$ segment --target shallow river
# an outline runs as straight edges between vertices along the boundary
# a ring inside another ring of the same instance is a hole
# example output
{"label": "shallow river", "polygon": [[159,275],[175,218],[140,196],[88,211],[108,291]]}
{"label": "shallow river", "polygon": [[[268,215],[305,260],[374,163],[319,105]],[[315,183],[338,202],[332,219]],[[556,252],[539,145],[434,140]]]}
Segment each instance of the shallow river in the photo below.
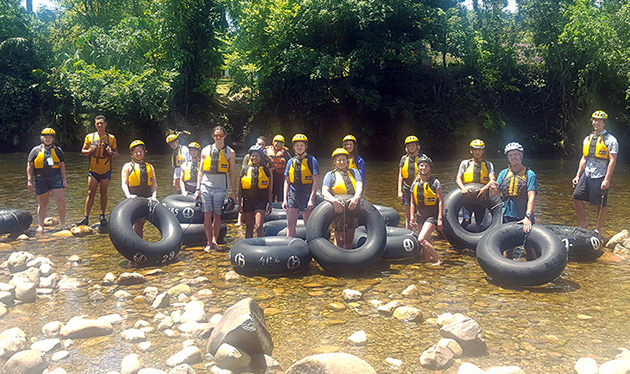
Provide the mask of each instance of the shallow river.
{"label": "shallow river", "polygon": [[[273,355],[285,369],[297,360],[315,353],[340,351],[354,354],[366,360],[380,373],[394,373],[384,362],[389,357],[404,361],[399,373],[433,372],[419,367],[419,355],[440,339],[437,327],[424,323],[409,323],[378,315],[366,302],[372,298],[387,302],[397,298],[406,305],[420,307],[426,319],[447,312],[460,312],[480,322],[488,348],[487,356],[462,359],[444,372],[455,373],[464,360],[486,369],[492,366],[518,365],[528,373],[571,373],[578,357],[589,356],[601,363],[613,359],[619,346],[630,348],[630,264],[570,263],[560,278],[544,286],[526,289],[504,288],[489,281],[473,257],[453,251],[445,240],[436,238],[436,246],[446,265],[437,268],[418,263],[381,262],[377,268],[358,277],[331,277],[313,262],[306,274],[272,279],[256,277],[227,282],[222,277],[231,268],[227,251],[206,254],[199,247],[182,250],[174,263],[161,267],[163,273],[153,276],[143,285],[121,287],[137,297],[147,285],[158,287],[161,292],[183,280],[203,276],[210,282],[192,286],[194,292],[206,287],[214,292],[203,299],[208,315],[218,313],[247,296],[255,298],[265,310],[266,321],[274,341]],[[56,264],[56,272],[83,280],[86,285],[74,291],[56,290],[51,297],[40,297],[36,303],[14,306],[0,321],[0,331],[18,326],[30,337],[41,338],[41,327],[48,322],[58,320],[64,322],[76,315],[87,314],[95,317],[117,313],[125,318],[122,328],[130,328],[139,319],[151,321],[156,312],[143,302],[115,300],[113,293],[119,288],[100,286],[105,274],[138,271],[144,274],[153,268],[136,268],[116,252],[107,235],[95,235],[81,238],[53,239],[50,229],[36,240],[0,246],[0,262],[6,260],[12,251],[24,250],[48,257]],[[166,359],[181,349],[185,336],[168,337],[155,330],[147,336],[153,347],[147,352],[140,352],[135,345],[122,340],[118,334],[74,342],[68,358],[49,367],[61,366],[71,373],[101,373],[120,369],[120,359],[130,353],[139,353],[144,363],[167,371]],[[571,181],[577,161],[526,160],[525,164],[537,172],[539,187],[535,211],[539,223],[576,224],[571,199]],[[4,172],[0,178],[0,208],[25,208],[35,215],[37,207],[35,193],[27,190],[24,170],[26,154],[0,155]],[[609,214],[603,233],[609,236],[629,226],[630,207],[621,202],[630,200],[630,174],[626,165],[618,165],[612,183]],[[395,197],[397,167],[394,163],[368,163],[366,197],[369,201],[402,209]],[[86,190],[87,159],[68,154],[68,188],[66,192],[69,224],[82,216]],[[147,159],[156,166],[161,198],[173,192],[167,156],[151,156]],[[442,182],[446,193],[455,187],[454,176],[459,162],[436,162],[434,173]],[[108,213],[123,198],[119,172],[127,157],[114,160],[115,175],[110,186]],[[363,291],[363,300],[342,310],[330,310],[329,303],[342,303],[341,294],[346,287]],[[353,347],[346,338],[359,329],[366,332],[370,343],[363,347]],[[243,236],[245,230],[230,223],[225,249]],[[403,298],[399,293],[411,284],[420,285],[424,294],[414,299]],[[99,288],[107,298],[103,303],[91,304],[88,297]],[[70,264],[67,257],[77,254],[83,262]],[[499,170],[507,164],[503,159],[495,162]],[[57,216],[53,201],[48,215]],[[321,159],[322,171],[329,170],[328,163]],[[202,363],[193,366],[198,373],[204,371]],[[92,217],[97,217],[98,195]],[[9,276],[0,273],[6,283]]]}

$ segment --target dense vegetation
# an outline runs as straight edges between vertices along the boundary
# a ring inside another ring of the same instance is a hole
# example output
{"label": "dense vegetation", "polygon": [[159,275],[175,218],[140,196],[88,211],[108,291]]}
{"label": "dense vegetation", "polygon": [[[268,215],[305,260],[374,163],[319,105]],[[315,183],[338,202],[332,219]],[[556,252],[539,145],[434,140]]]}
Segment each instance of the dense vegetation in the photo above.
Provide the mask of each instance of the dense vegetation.
{"label": "dense vegetation", "polygon": [[[169,129],[188,130],[203,141],[209,140],[209,129],[218,123],[228,127],[234,141],[246,141],[260,134],[306,132],[315,147],[328,152],[332,141],[350,132],[357,135],[367,157],[386,158],[400,153],[402,139],[411,132],[419,136],[427,153],[448,156],[463,148],[472,137],[483,136],[495,151],[508,140],[522,141],[528,149],[543,155],[572,154],[589,128],[590,113],[599,108],[610,113],[610,127],[625,145],[630,137],[625,125],[630,121],[630,3],[623,0],[519,0],[517,13],[505,12],[506,0],[473,1],[470,9],[454,0],[131,0],[60,0],[60,10],[40,10],[34,14],[19,6],[19,0],[0,0],[0,145],[2,151],[25,150],[36,141],[39,130],[49,124],[57,129],[60,142],[70,149],[78,148],[96,113],[108,116],[111,130],[123,143],[137,136],[164,150],[163,136]],[[225,72],[229,72],[228,90],[216,90]]]}

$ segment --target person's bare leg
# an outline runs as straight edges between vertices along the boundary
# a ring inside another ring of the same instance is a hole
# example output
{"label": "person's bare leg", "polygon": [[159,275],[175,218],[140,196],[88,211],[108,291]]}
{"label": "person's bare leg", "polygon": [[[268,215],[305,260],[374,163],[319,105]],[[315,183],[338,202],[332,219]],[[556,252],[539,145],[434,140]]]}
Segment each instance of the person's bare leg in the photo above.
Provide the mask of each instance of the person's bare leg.
{"label": "person's bare leg", "polygon": [[584,201],[580,200],[573,199],[574,205],[575,210],[578,221],[578,225],[583,228],[588,228],[588,223],[586,217],[585,206]]}

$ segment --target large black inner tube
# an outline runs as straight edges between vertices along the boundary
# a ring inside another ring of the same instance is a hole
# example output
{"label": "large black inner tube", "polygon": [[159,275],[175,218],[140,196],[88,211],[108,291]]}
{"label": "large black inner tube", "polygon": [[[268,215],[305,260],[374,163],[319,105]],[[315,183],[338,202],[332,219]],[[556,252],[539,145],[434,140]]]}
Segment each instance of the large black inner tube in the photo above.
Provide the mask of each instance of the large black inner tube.
{"label": "large black inner tube", "polygon": [[[444,212],[443,233],[446,239],[457,249],[470,249],[475,250],[479,242],[486,232],[499,226],[502,224],[502,203],[499,196],[493,197],[488,193],[486,201],[481,201],[471,198],[465,199],[458,187],[446,195],[444,202]],[[460,222],[460,213],[465,204],[472,208],[487,209],[491,217],[491,223],[487,223],[487,213],[483,222],[474,222],[465,229]],[[482,184],[472,183],[464,185],[472,191],[471,196],[476,196],[476,192],[485,185]]]}
{"label": "large black inner tube", "polygon": [[400,213],[395,209],[391,207],[375,204],[373,204],[375,208],[379,211],[385,222],[386,226],[390,226],[395,227],[399,225],[400,219]]}
{"label": "large black inner tube", "polygon": [[33,220],[32,216],[28,211],[19,209],[13,209],[9,210],[0,210],[0,234],[7,234],[5,233],[17,234],[22,232],[29,228]]}
{"label": "large black inner tube", "polygon": [[201,202],[194,199],[193,195],[184,196],[180,194],[173,195],[169,195],[162,200],[162,204],[170,210],[177,218],[180,223],[203,223],[204,219],[204,215],[201,208]]}
{"label": "large black inner tube", "polygon": [[[325,270],[332,272],[354,273],[366,271],[378,263],[385,249],[386,239],[386,227],[382,216],[374,206],[362,197],[357,208],[351,211],[346,209],[345,214],[358,218],[359,224],[365,224],[367,231],[367,239],[364,244],[355,249],[346,250],[336,246],[326,238],[326,234],[332,221],[341,214],[335,213],[332,203],[326,201],[317,206],[310,215],[306,228],[307,238],[309,249],[316,260]],[[351,197],[346,195],[341,197],[345,200]]]}
{"label": "large black inner tube", "polygon": [[487,233],[478,244],[476,253],[478,262],[484,271],[494,280],[499,283],[521,286],[537,286],[551,281],[561,274],[567,263],[567,251],[559,237],[551,231],[539,225],[533,225],[526,242],[526,246],[532,247],[538,257],[530,261],[517,261],[503,256],[503,252],[508,249],[523,245],[525,238],[522,224],[507,223]]}
{"label": "large black inner tube", "polygon": [[[172,260],[181,249],[182,241],[182,230],[180,224],[174,215],[163,205],[151,202],[147,198],[137,197],[124,200],[115,207],[110,215],[109,230],[109,235],[113,245],[125,258],[136,263],[146,265],[164,264]],[[133,229],[133,223],[144,217],[158,229],[162,237],[158,242],[148,242],[139,237]]]}
{"label": "large black inner tube", "polygon": [[286,237],[262,237],[260,238],[251,238],[242,240],[234,244],[230,250],[230,260],[235,271],[240,274],[247,275],[279,275],[297,272],[307,269],[312,258],[306,242],[301,239]]}
{"label": "large black inner tube", "polygon": [[568,251],[569,260],[592,260],[599,257],[603,254],[603,247],[606,239],[596,231],[578,227],[558,225],[541,225],[544,227],[558,235]]}
{"label": "large black inner tube", "polygon": [[[386,226],[387,237],[385,250],[381,258],[389,260],[404,259],[414,258],[418,256],[421,248],[417,236],[418,234],[411,230],[405,228]],[[353,243],[353,248],[356,248],[362,245],[367,239],[367,234],[364,227],[360,226],[356,231]]]}
{"label": "large black inner tube", "polygon": [[[207,243],[207,238],[205,233],[204,224],[200,223],[189,224],[181,223],[182,232],[183,238],[182,243],[185,245],[201,245]],[[221,221],[219,236],[217,239],[217,243],[221,244],[225,243],[225,237],[227,233],[227,226],[224,221]]]}

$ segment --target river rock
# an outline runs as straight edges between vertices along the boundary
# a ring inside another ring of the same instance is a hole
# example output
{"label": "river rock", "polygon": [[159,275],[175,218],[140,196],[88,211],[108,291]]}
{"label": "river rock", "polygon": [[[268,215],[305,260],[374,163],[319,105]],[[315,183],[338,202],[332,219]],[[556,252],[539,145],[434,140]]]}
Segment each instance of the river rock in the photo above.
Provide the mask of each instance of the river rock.
{"label": "river rock", "polygon": [[238,280],[240,277],[240,275],[233,270],[230,270],[224,274],[224,280],[229,281]]}
{"label": "river rock", "polygon": [[351,342],[355,345],[360,346],[366,345],[368,343],[368,339],[366,333],[362,330],[361,330],[352,334],[348,339]]}
{"label": "river rock", "polygon": [[395,370],[400,370],[403,364],[403,361],[398,359],[390,358],[392,357],[388,357],[385,359],[385,363],[390,369]]}
{"label": "river rock", "polygon": [[626,259],[630,258],[630,242],[628,247],[620,243],[614,247],[613,253],[618,256],[623,257],[621,258]]}
{"label": "river rock", "polygon": [[443,326],[448,325],[452,323],[467,320],[465,319],[469,318],[459,313],[454,314],[450,313],[445,313],[437,317],[436,321],[439,326]]}
{"label": "river rock", "polygon": [[14,295],[12,292],[4,291],[0,291],[0,303],[1,303],[8,306],[9,305],[13,305],[14,299]]}
{"label": "river rock", "polygon": [[471,363],[464,363],[459,367],[458,372],[458,374],[485,374],[485,371],[475,365]]}
{"label": "river rock", "polygon": [[251,361],[251,356],[235,347],[224,343],[218,348],[216,353],[214,356],[214,360],[219,367],[233,371],[239,372],[240,371],[244,371],[249,365]]}
{"label": "river rock", "polygon": [[62,360],[69,356],[70,352],[66,350],[62,350],[62,351],[55,352],[51,357],[51,359],[53,362],[57,362]]}
{"label": "river rock", "polygon": [[379,307],[377,307],[377,311],[384,314],[389,315],[393,313],[395,309],[401,306],[401,302],[395,300]]}
{"label": "river rock", "polygon": [[58,336],[63,325],[60,321],[54,321],[46,324],[42,327],[42,332],[46,337],[50,338],[54,338]]}
{"label": "river rock", "polygon": [[8,313],[8,309],[6,305],[4,303],[0,302],[0,318],[7,314]]}
{"label": "river rock", "polygon": [[146,337],[145,332],[139,329],[131,328],[133,329],[128,329],[121,332],[121,336],[124,340],[132,342],[138,342],[146,340]]}
{"label": "river rock", "polygon": [[16,284],[15,295],[15,299],[21,301],[25,303],[32,303],[36,301],[37,295],[37,285],[33,283],[27,282],[20,282]]}
{"label": "river rock", "polygon": [[66,370],[60,367],[58,367],[54,369],[49,371],[45,372],[45,374],[68,374]]}
{"label": "river rock", "polygon": [[34,259],[34,255],[29,252],[21,251],[17,252],[12,252],[7,261],[7,266],[10,272],[13,273],[20,272],[25,270],[29,267],[27,266],[28,262]]}
{"label": "river rock", "polygon": [[198,347],[194,346],[188,346],[183,349],[172,356],[166,361],[167,365],[171,367],[186,363],[186,364],[193,365],[202,361],[202,356],[201,351]]}
{"label": "river rock", "polygon": [[204,303],[198,300],[194,300],[186,304],[185,309],[184,307],[184,312],[181,317],[181,322],[184,323],[191,321],[202,323],[208,322],[208,318],[204,310]]}
{"label": "river rock", "polygon": [[169,316],[167,316],[159,323],[158,328],[159,331],[163,331],[167,329],[169,329],[173,327],[174,323],[173,319]]}
{"label": "river rock", "polygon": [[39,278],[39,287],[44,288],[48,288],[55,289],[58,285],[60,281],[61,278],[58,273],[52,273],[47,276],[43,276]]}
{"label": "river rock", "polygon": [[25,350],[27,347],[26,335],[20,328],[17,327],[5,330],[0,334],[0,360],[6,360],[17,352]]}
{"label": "river rock", "polygon": [[404,320],[409,322],[422,321],[422,312],[417,308],[405,306],[402,306],[395,309],[393,313],[393,317],[397,319]]}
{"label": "river rock", "polygon": [[401,292],[401,295],[405,297],[415,297],[420,295],[420,292],[417,286],[415,285],[411,285]]}
{"label": "river rock", "polygon": [[146,282],[146,278],[141,274],[136,272],[125,272],[120,275],[117,281],[118,286],[119,285],[130,285],[141,284]]}
{"label": "river rock", "polygon": [[516,366],[506,366],[502,367],[492,367],[485,371],[485,374],[525,374],[525,373],[520,367]]}
{"label": "river rock", "polygon": [[480,325],[476,321],[466,316],[463,320],[454,322],[445,326],[442,326],[439,331],[442,337],[455,339],[461,347],[464,355],[481,355],[487,353],[487,347],[485,341],[480,337],[481,329]]}
{"label": "river rock", "polygon": [[34,284],[39,285],[40,272],[38,268],[30,268],[13,274],[12,280],[9,283],[17,286],[17,283],[29,282]]}
{"label": "river rock", "polygon": [[273,348],[272,338],[267,328],[265,323],[263,310],[253,298],[247,298],[238,302],[226,310],[221,319],[213,331],[208,341],[207,347],[207,351],[214,355],[221,344],[226,343],[238,348],[246,352],[251,355],[260,353],[271,355]]}
{"label": "river rock", "polygon": [[54,226],[58,224],[59,222],[59,220],[55,217],[46,217],[43,222],[45,227]]}
{"label": "river rock", "polygon": [[9,292],[14,295],[15,291],[15,286],[11,285],[12,284],[0,282],[0,292]]}
{"label": "river rock", "polygon": [[372,299],[368,301],[368,303],[369,305],[374,308],[378,308],[382,306],[383,304],[383,302],[377,299]]}
{"label": "river rock", "polygon": [[121,374],[135,374],[142,368],[142,364],[140,358],[138,354],[131,354],[124,357],[121,362]]}
{"label": "river rock", "polygon": [[607,242],[605,246],[608,248],[613,249],[618,244],[629,238],[630,238],[630,234],[628,230],[625,229],[620,232],[616,234]]}
{"label": "river rock", "polygon": [[70,319],[66,325],[64,325],[60,332],[60,336],[63,338],[74,339],[81,339],[108,335],[113,332],[113,327],[109,322],[97,319],[87,317],[86,315],[82,315]]}
{"label": "river rock", "polygon": [[438,341],[437,346],[443,347],[449,349],[453,354],[454,358],[456,358],[460,357],[463,353],[463,351],[461,347],[457,342],[456,340],[448,338],[443,338]]}
{"label": "river rock", "polygon": [[599,374],[625,374],[630,372],[630,360],[626,360],[624,359],[620,360],[616,360],[608,361],[603,363],[599,368]]}
{"label": "river rock", "polygon": [[598,374],[598,367],[597,363],[595,359],[586,357],[581,357],[583,358],[578,359],[574,366],[574,370],[575,370],[577,374]]}
{"label": "river rock", "polygon": [[376,374],[376,372],[367,362],[356,356],[344,353],[327,353],[310,356],[302,359],[294,364],[287,370],[285,374],[302,374],[306,373],[329,374]]}
{"label": "river rock", "polygon": [[359,291],[350,289],[344,289],[342,292],[342,297],[344,301],[349,302],[357,301],[361,299],[363,294]]}
{"label": "river rock", "polygon": [[139,370],[137,374],[169,374],[164,371],[158,369],[150,368],[143,368]]}
{"label": "river rock", "polygon": [[37,350],[25,350],[16,353],[10,357],[3,367],[2,371],[3,373],[20,374],[40,374],[47,369],[47,363],[42,352]]}
{"label": "river rock", "polygon": [[434,345],[428,349],[423,352],[420,358],[420,362],[421,366],[427,368],[437,370],[446,368],[451,366],[453,358],[453,353],[447,348]]}
{"label": "river rock", "polygon": [[190,365],[186,364],[181,364],[171,369],[168,373],[169,374],[196,374],[192,367]]}
{"label": "river rock", "polygon": [[31,343],[30,349],[34,350],[38,350],[45,353],[49,352],[60,347],[61,343],[60,339],[56,338],[50,338],[52,339],[48,339],[40,340],[32,344]]}
{"label": "river rock", "polygon": [[167,292],[171,297],[178,297],[176,296],[182,293],[187,294],[185,295],[191,294],[191,287],[186,284],[182,283],[177,285],[170,288]]}
{"label": "river rock", "polygon": [[59,230],[61,231],[54,232],[52,235],[53,237],[58,238],[64,238],[73,237],[73,235],[71,231],[69,230]]}
{"label": "river rock", "polygon": [[200,324],[197,322],[193,321],[189,321],[179,325],[177,328],[180,331],[185,334],[192,334],[200,328]]}
{"label": "river rock", "polygon": [[98,320],[109,323],[113,325],[114,324],[120,323],[124,320],[123,317],[116,313],[107,315],[99,317],[98,316]]}
{"label": "river rock", "polygon": [[27,267],[36,267],[41,269],[42,265],[47,265],[51,267],[55,265],[53,263],[49,258],[41,256],[38,256],[33,259],[27,263]]}
{"label": "river rock", "polygon": [[118,290],[114,293],[114,297],[118,300],[125,300],[131,298],[132,298],[132,296],[128,291],[124,290]]}
{"label": "river rock", "polygon": [[94,229],[92,229],[92,227],[85,225],[79,225],[81,226],[76,226],[71,228],[70,230],[73,235],[79,237],[90,235],[94,234]]}

